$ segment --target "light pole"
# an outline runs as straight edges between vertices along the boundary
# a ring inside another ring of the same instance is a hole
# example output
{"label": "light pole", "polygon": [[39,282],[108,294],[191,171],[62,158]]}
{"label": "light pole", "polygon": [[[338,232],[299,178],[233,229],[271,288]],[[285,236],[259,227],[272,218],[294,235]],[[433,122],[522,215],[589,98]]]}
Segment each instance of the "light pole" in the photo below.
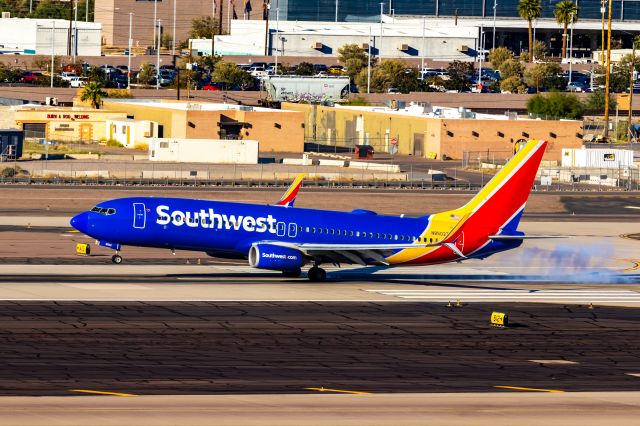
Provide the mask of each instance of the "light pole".
{"label": "light pole", "polygon": [[338,16],[339,4],[339,0],[335,0],[335,22],[338,22]]}
{"label": "light pole", "polygon": [[480,50],[479,59],[478,80],[478,85],[482,85],[482,63],[484,52],[484,39],[483,41],[484,33],[483,24],[481,24],[480,35]]}
{"label": "light pole", "polygon": [[569,84],[573,83],[572,82],[572,65],[573,59],[572,61],[573,55],[573,38],[574,22],[575,22],[574,18],[574,14],[572,11],[571,16],[571,26],[570,35],[569,58]]}
{"label": "light pole", "polygon": [[371,93],[370,92],[371,72],[371,55],[372,33],[372,28],[370,24],[369,29],[368,51],[368,56],[367,61],[368,59],[367,70],[367,94]]}
{"label": "light pole", "polygon": [[53,88],[54,86],[54,68],[55,46],[55,19],[53,19],[52,22],[52,32],[51,53],[51,57],[50,78],[50,87]]}
{"label": "light pole", "polygon": [[73,34],[73,61],[74,65],[76,63],[76,59],[78,47],[78,43],[77,39],[78,33],[77,23],[78,17],[78,0],[75,0],[74,15],[74,21],[73,25],[74,29]]}
{"label": "light pole", "polygon": [[157,48],[156,45],[156,26],[155,26],[157,22],[157,0],[154,0],[154,19],[153,17],[154,27],[153,38],[154,48],[159,49],[159,45]]}
{"label": "light pole", "polygon": [[128,57],[127,80],[127,87],[130,91],[131,89],[130,85],[131,83],[131,61],[132,39],[132,22],[133,14],[131,11],[129,14],[129,27],[128,50]]}
{"label": "light pole", "polygon": [[176,38],[176,6],[177,0],[173,0],[173,20],[172,41],[172,56],[176,55],[175,54]]}
{"label": "light pole", "polygon": [[611,50],[612,16],[612,5],[613,1],[609,0],[608,3],[607,43],[606,63],[605,76],[605,106],[604,117],[605,125],[604,132],[603,136],[606,142],[608,142],[609,130],[609,99],[610,91],[609,87],[610,83]]}
{"label": "light pole", "polygon": [[496,24],[497,4],[497,0],[494,0],[493,11],[493,24],[492,43],[492,49],[495,49],[496,33]]}
{"label": "light pole", "polygon": [[211,57],[213,58],[215,54],[215,26],[216,6],[216,1],[212,0],[212,19],[211,23],[212,27],[211,44]]}
{"label": "light pole", "polygon": [[425,63],[426,45],[425,30],[426,18],[427,17],[423,16],[422,23],[422,39],[421,60],[421,71],[420,69],[421,76],[421,80],[424,80],[424,69]]}
{"label": "light pole", "polygon": [[276,0],[276,20],[275,35],[276,39],[274,56],[275,67],[274,71],[274,75],[277,75],[278,65],[278,50],[280,37],[279,32],[279,0]]}
{"label": "light pole", "polygon": [[382,57],[382,47],[383,27],[383,14],[384,2],[380,2],[380,38],[378,51],[379,51],[378,57],[381,59]]}
{"label": "light pole", "polygon": [[156,50],[156,90],[159,90],[160,83],[159,82],[160,59],[160,51],[159,46],[160,48],[161,26],[161,19],[157,19],[157,35],[158,39],[157,44],[158,48]]}

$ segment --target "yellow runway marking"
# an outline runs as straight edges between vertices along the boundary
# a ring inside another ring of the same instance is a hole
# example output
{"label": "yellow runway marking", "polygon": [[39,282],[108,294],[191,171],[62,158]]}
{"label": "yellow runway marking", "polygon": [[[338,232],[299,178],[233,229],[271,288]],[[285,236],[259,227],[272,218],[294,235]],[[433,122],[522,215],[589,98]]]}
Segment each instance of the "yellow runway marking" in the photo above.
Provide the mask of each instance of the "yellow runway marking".
{"label": "yellow runway marking", "polygon": [[526,387],[506,386],[494,386],[494,388],[505,389],[513,390],[528,391],[542,392],[555,393],[562,393],[565,391],[559,390],[550,389],[530,388]]}
{"label": "yellow runway marking", "polygon": [[359,394],[357,395],[366,394],[370,394],[370,392],[355,391],[343,390],[326,388],[322,387],[318,388],[314,387],[309,387],[311,388],[305,388],[305,390],[310,390],[322,392],[342,393],[351,394]]}
{"label": "yellow runway marking", "polygon": [[628,272],[640,270],[640,260],[630,259],[624,259],[622,260],[628,261],[634,264],[635,265],[631,267],[623,270],[623,272]]}
{"label": "yellow runway marking", "polygon": [[90,394],[105,395],[124,397],[133,397],[138,395],[123,393],[111,392],[92,390],[76,389],[72,389],[71,392],[86,393]]}

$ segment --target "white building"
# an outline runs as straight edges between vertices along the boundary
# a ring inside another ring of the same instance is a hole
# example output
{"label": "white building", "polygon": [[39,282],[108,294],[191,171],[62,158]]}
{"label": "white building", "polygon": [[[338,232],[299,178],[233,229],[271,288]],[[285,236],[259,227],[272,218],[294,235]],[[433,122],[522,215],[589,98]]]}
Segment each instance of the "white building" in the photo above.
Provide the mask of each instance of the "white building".
{"label": "white building", "polygon": [[[24,54],[51,55],[53,50],[54,55],[68,55],[68,42],[70,30],[70,22],[66,20],[54,19],[1,18],[0,19],[0,52],[7,54]],[[102,26],[98,23],[78,21],[72,21],[72,45],[76,45],[76,56],[101,56],[101,48]]]}
{"label": "white building", "polygon": [[134,148],[138,145],[148,145],[150,138],[158,138],[158,123],[147,120],[121,119],[106,120],[106,134],[109,138],[117,141],[127,148]]}
{"label": "white building", "polygon": [[[338,49],[346,44],[358,44],[366,50],[371,45],[372,56],[384,58],[419,58],[423,56],[429,59],[448,61],[454,60],[473,61],[479,33],[478,27],[471,25],[441,25],[437,27],[423,25],[422,21],[410,21],[400,25],[396,23],[342,22],[305,22],[283,21],[275,23],[270,20],[267,53],[271,55],[290,56],[338,57]],[[215,36],[214,45],[215,53],[223,55],[247,55],[260,56],[265,54],[266,21],[232,20],[230,35]],[[211,39],[191,39],[193,50],[205,54],[211,54]]]}
{"label": "white building", "polygon": [[150,140],[149,147],[149,160],[154,161],[200,163],[225,164],[258,164],[258,159],[259,145],[258,141],[252,140],[194,139],[156,138]]}

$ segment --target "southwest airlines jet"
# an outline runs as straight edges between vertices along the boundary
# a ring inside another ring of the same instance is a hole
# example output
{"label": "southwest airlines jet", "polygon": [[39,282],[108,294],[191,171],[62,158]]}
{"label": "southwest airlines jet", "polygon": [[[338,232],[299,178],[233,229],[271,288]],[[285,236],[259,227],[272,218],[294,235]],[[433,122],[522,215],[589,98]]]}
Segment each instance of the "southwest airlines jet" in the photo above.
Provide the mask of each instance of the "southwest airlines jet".
{"label": "southwest airlines jet", "polygon": [[517,229],[547,143],[533,140],[527,143],[466,205],[454,210],[417,217],[382,215],[365,209],[348,212],[294,208],[294,202],[302,180],[300,175],[276,205],[265,205],[192,199],[149,197],[122,198],[103,202],[71,219],[71,226],[97,240],[100,245],[116,250],[113,263],[121,263],[120,249],[124,245],[204,252],[213,257],[247,259],[253,268],[281,271],[287,277],[300,277],[303,266],[311,264],[307,277],[312,281],[325,281],[326,273],[321,264],[350,264],[386,266],[431,265],[474,258],[482,259],[492,254],[519,247],[527,237]]}

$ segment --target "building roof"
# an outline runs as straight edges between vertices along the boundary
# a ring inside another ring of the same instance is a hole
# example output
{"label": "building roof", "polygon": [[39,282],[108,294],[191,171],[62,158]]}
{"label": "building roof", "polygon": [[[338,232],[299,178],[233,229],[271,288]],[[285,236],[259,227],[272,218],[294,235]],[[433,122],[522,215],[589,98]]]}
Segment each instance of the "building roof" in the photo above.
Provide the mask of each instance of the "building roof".
{"label": "building roof", "polygon": [[268,108],[219,103],[214,103],[198,101],[171,101],[155,99],[109,99],[104,101],[115,104],[129,105],[146,106],[161,109],[169,109],[185,111],[191,110],[194,111],[227,111],[231,110],[242,111],[267,112],[295,112],[288,110],[276,110]]}

